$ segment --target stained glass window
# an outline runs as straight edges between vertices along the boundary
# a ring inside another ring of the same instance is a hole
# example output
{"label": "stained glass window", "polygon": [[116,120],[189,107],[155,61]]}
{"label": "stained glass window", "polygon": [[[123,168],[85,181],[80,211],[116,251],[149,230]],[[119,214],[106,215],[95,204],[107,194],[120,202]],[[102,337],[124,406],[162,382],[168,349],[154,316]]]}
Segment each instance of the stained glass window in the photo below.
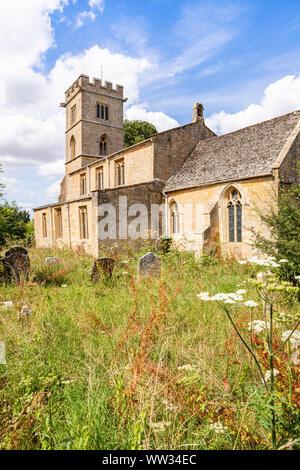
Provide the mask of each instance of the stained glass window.
{"label": "stained glass window", "polygon": [[234,242],[235,240],[235,221],[234,206],[231,202],[228,206],[228,215],[229,233],[229,240],[230,242]]}
{"label": "stained glass window", "polygon": [[242,205],[240,200],[241,196],[239,192],[234,188],[229,194],[228,211],[228,234],[229,242],[233,243],[238,241],[238,243],[242,242]]}

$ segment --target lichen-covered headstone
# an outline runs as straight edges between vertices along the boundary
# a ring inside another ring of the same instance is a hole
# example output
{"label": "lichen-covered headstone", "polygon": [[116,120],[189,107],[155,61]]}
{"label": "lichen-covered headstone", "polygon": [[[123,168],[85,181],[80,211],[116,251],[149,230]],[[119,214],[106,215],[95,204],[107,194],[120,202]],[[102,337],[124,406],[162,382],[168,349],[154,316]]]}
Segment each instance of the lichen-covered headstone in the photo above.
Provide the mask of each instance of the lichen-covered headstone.
{"label": "lichen-covered headstone", "polygon": [[29,256],[27,251],[24,247],[16,246],[11,248],[5,252],[5,256],[2,260],[4,272],[4,278],[6,283],[13,281],[15,281],[19,283],[22,279],[26,279],[28,275],[30,266]]}
{"label": "lichen-covered headstone", "polygon": [[102,273],[103,273],[105,277],[109,278],[112,277],[115,261],[111,258],[107,258],[103,257],[105,258],[100,258],[94,262],[92,268],[91,279],[93,282],[98,280],[101,274]]}
{"label": "lichen-covered headstone", "polygon": [[2,341],[0,341],[0,364],[4,364],[5,366],[6,362],[6,352],[5,343]]}
{"label": "lichen-covered headstone", "polygon": [[27,306],[23,306],[20,313],[19,311],[18,314],[18,319],[22,319],[30,317],[33,313],[31,309]]}
{"label": "lichen-covered headstone", "polygon": [[161,270],[161,258],[156,255],[155,253],[151,252],[149,252],[140,258],[138,262],[138,269],[139,279],[140,277],[151,276],[160,276]]}

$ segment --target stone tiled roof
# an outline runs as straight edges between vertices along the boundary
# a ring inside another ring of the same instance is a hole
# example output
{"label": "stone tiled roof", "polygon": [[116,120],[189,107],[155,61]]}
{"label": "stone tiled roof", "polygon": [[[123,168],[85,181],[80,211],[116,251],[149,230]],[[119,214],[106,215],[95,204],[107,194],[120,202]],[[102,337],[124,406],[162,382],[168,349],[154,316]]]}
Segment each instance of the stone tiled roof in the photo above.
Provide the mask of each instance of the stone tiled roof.
{"label": "stone tiled roof", "polygon": [[186,188],[209,183],[252,177],[263,175],[272,174],[272,166],[293,130],[300,119],[300,110],[244,128],[240,130],[227,134],[200,141],[179,169],[171,176],[166,185],[166,191]]}

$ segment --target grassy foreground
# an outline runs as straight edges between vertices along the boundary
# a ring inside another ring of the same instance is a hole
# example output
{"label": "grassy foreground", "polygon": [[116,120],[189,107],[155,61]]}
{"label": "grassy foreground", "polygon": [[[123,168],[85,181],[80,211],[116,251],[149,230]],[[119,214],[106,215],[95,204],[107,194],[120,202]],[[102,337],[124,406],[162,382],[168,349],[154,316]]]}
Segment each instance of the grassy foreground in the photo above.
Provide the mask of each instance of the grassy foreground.
{"label": "grassy foreground", "polygon": [[[146,246],[138,253],[113,254],[116,261],[113,279],[90,283],[92,258],[81,253],[55,250],[30,250],[31,268],[30,282],[18,287],[0,285],[0,301],[14,301],[13,308],[0,311],[0,339],[6,343],[7,365],[0,365],[0,449],[270,449],[270,419],[260,376],[248,353],[237,337],[225,314],[216,302],[200,302],[196,295],[202,292],[235,292],[239,289],[247,289],[243,299],[260,303],[253,313],[255,319],[263,319],[261,302],[255,289],[247,280],[254,272],[252,266],[239,264],[232,260],[212,259],[195,260],[192,254],[172,252],[162,256],[162,279],[137,279],[137,259],[150,249]],[[283,350],[275,366],[280,372],[276,378],[279,434],[279,446],[296,439],[299,431],[299,410],[300,396],[299,367],[292,367],[292,403],[287,403],[287,351]],[[250,309],[242,303],[229,307],[244,337],[249,339]],[[257,334],[254,338],[256,351],[264,364],[265,344]],[[60,260],[59,268],[46,268],[44,258],[57,255]],[[28,319],[19,319],[17,314],[25,304],[34,312]],[[285,305],[286,311],[295,311],[300,305]],[[278,323],[278,339],[284,329]]]}

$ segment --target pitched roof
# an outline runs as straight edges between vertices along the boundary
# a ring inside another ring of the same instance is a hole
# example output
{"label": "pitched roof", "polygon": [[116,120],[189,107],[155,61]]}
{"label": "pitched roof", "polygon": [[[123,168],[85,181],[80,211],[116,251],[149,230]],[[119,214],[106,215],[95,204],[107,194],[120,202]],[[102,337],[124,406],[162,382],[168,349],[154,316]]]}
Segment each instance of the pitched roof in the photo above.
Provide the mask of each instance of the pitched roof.
{"label": "pitched roof", "polygon": [[272,174],[272,166],[300,118],[300,110],[244,128],[234,132],[200,141],[182,165],[169,179],[165,187],[165,191],[187,188],[209,183],[245,178],[263,175]]}

